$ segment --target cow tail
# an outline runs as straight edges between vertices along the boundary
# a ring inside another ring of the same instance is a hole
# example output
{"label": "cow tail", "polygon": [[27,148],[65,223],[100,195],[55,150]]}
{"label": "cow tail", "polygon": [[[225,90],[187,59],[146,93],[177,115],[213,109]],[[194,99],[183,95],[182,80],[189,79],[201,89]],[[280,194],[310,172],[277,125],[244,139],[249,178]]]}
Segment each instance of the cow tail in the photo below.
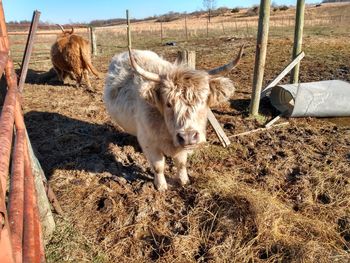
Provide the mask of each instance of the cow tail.
{"label": "cow tail", "polygon": [[96,77],[100,77],[100,72],[98,71],[97,70],[92,64],[90,60],[90,58],[82,48],[80,48],[81,55],[84,62],[87,66],[90,72],[92,72]]}

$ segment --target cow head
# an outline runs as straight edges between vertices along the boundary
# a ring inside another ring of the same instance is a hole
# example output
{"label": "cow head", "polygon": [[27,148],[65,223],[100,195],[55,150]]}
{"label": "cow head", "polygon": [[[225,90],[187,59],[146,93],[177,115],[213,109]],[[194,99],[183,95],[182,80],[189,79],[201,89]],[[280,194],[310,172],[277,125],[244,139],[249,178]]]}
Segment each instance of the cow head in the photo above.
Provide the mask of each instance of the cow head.
{"label": "cow head", "polygon": [[63,28],[60,24],[55,24],[58,26],[59,26],[62,31],[63,32],[59,34],[58,37],[58,38],[62,38],[67,37],[73,34],[74,34],[74,28],[72,27],[70,31]]}
{"label": "cow head", "polygon": [[150,104],[157,108],[164,118],[168,131],[172,137],[174,146],[180,146],[186,148],[193,148],[206,140],[206,131],[207,115],[209,107],[216,105],[228,99],[234,93],[234,87],[232,81],[228,78],[213,76],[221,71],[233,69],[238,63],[243,53],[243,46],[237,59],[221,67],[207,71],[191,69],[182,65],[177,65],[171,70],[164,75],[159,75],[155,73],[146,71],[137,64],[130,50],[129,53],[131,64],[136,72],[148,81],[144,82],[140,89],[140,95]]}

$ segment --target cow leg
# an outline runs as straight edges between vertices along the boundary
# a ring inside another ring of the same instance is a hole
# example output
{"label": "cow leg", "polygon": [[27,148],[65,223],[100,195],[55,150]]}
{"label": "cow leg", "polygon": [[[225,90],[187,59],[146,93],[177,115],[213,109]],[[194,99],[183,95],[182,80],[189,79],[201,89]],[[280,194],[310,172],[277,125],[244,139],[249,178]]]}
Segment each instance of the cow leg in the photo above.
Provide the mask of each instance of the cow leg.
{"label": "cow leg", "polygon": [[143,148],[141,144],[142,149],[148,160],[153,170],[154,174],[154,184],[158,191],[165,191],[167,188],[167,183],[164,175],[165,161],[164,155],[158,150],[152,148],[148,146],[144,147]]}
{"label": "cow leg", "polygon": [[66,71],[62,71],[62,80],[64,84],[65,82],[65,81],[68,75],[69,75]]}
{"label": "cow leg", "polygon": [[88,70],[85,69],[83,72],[84,79],[88,88],[91,89],[91,84],[89,78]]}
{"label": "cow leg", "polygon": [[177,170],[177,174],[181,185],[183,186],[189,183],[189,179],[188,177],[186,165],[187,163],[187,152],[184,151],[177,154],[173,157]]}
{"label": "cow leg", "polygon": [[80,74],[78,73],[74,73],[76,82],[76,87],[77,87],[81,86],[82,76],[81,72]]}
{"label": "cow leg", "polygon": [[57,74],[59,80],[63,82],[64,85],[64,71],[60,70],[58,67],[54,66],[53,67]]}
{"label": "cow leg", "polygon": [[71,80],[76,80],[76,78],[74,74],[70,71],[66,72],[66,73],[69,77]]}

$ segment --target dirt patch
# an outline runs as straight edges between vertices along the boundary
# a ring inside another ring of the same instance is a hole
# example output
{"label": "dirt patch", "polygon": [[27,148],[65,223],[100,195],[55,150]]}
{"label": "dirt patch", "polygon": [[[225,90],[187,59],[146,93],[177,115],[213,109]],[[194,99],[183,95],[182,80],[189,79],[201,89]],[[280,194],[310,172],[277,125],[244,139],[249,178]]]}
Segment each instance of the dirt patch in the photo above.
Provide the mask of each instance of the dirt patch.
{"label": "dirt patch", "polygon": [[[92,80],[93,90],[45,82],[34,82],[25,85],[25,117],[29,134],[37,155],[65,212],[65,219],[56,218],[59,226],[56,235],[47,248],[48,262],[220,262],[349,262],[350,168],[350,127],[346,119],[341,121],[341,125],[325,119],[304,118],[291,120],[289,126],[233,139],[230,147],[225,149],[220,146],[212,129],[208,127],[208,145],[195,153],[190,159],[190,186],[182,188],[172,183],[171,178],[174,174],[172,161],[168,160],[166,173],[170,182],[170,190],[165,193],[156,192],[152,183],[152,175],[147,162],[135,138],[123,132],[111,122],[105,111],[102,100],[103,80]],[[231,101],[212,110],[229,135],[257,128],[277,113],[265,99],[262,103],[261,110],[265,117],[259,120],[247,118],[252,79],[255,43],[252,39],[238,40],[234,44],[218,39],[209,39],[204,42],[199,40],[187,43],[180,43],[180,47],[196,48],[198,68],[212,68],[234,56],[243,42],[247,43],[246,54],[240,66],[228,75],[235,83],[237,91]],[[321,38],[305,39],[306,57],[302,63],[301,77],[302,81],[337,78],[349,81],[350,49],[349,39],[345,37],[339,39]],[[265,85],[290,61],[291,39],[272,39],[269,48]],[[175,57],[176,50],[160,46],[151,47],[172,61]],[[110,58],[98,57],[95,61],[96,68],[105,73]]]}

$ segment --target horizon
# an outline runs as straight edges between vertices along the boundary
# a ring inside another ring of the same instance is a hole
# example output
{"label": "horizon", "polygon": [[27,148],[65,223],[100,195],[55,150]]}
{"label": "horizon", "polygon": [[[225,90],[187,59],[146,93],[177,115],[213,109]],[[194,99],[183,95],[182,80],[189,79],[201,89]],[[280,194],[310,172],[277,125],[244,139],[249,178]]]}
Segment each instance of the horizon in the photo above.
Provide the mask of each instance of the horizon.
{"label": "horizon", "polygon": [[[69,1],[65,0],[57,1],[44,1],[36,0],[32,1],[24,0],[3,0],[5,16],[7,22],[19,22],[25,20],[31,21],[34,9],[41,12],[40,22],[53,24],[57,23],[62,24],[89,23],[94,20],[104,20],[120,18],[125,18],[125,10],[129,9],[131,19],[144,19],[148,17],[164,15],[170,12],[189,13],[196,11],[205,10],[202,0],[189,1],[183,0],[176,1],[162,0],[157,0],[149,1],[147,5],[140,3],[144,1],[135,0],[131,3],[121,2],[122,3],[106,0],[102,0],[98,2],[90,0],[83,1],[81,0]],[[242,8],[248,8],[260,4],[260,0],[248,0],[244,2],[236,0],[216,0],[216,4],[215,8],[224,7],[233,8],[237,7]],[[297,1],[295,0],[275,0],[272,4],[280,5],[295,6]],[[322,1],[306,0],[306,4],[314,4]],[[61,16],[62,12],[66,15]]]}

